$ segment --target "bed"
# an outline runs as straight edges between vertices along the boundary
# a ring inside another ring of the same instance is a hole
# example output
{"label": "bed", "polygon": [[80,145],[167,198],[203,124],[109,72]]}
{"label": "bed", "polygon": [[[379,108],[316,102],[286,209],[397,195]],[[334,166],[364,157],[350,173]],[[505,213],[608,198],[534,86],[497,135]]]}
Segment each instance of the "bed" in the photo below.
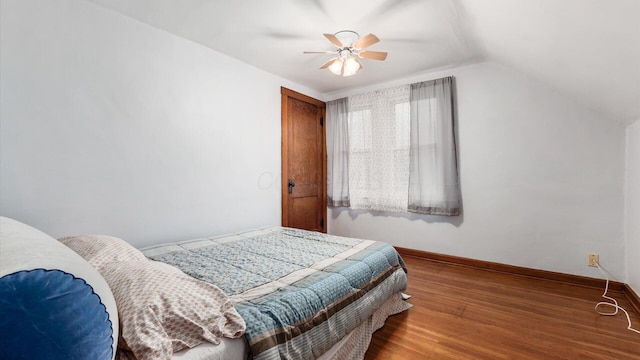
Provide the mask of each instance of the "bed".
{"label": "bed", "polygon": [[[317,358],[326,353],[337,354],[340,348],[331,348],[361,325],[377,327],[367,323],[378,308],[383,310],[377,317],[385,318],[391,314],[406,310],[409,305],[403,301],[401,293],[407,287],[404,263],[393,247],[386,243],[341,237],[290,228],[272,227],[265,229],[151,247],[141,251],[151,259],[169,264],[196,278],[215,284],[228,294],[247,325],[245,336],[253,357],[257,359],[286,358],[304,359]],[[343,348],[364,354],[364,349],[353,346],[364,342],[355,338]]]}
{"label": "bed", "polygon": [[270,227],[231,234],[159,245],[137,250],[119,239],[107,236],[85,235],[57,239],[80,255],[99,271],[111,288],[118,308],[120,331],[117,351],[112,356],[123,359],[135,358],[211,359],[362,359],[373,332],[382,326],[387,317],[408,309],[411,305],[402,299],[407,285],[406,267],[394,248],[386,243],[342,237],[284,227]]}

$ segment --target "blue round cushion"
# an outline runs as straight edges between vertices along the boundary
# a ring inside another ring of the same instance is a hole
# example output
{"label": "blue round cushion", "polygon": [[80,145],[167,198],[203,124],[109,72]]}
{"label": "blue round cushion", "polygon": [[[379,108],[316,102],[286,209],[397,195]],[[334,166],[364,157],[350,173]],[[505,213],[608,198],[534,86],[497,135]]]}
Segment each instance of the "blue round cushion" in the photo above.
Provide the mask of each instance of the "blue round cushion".
{"label": "blue round cushion", "polygon": [[112,325],[105,307],[99,297],[85,281],[60,270],[35,269],[26,271],[20,271],[0,277],[0,359],[89,359],[93,360],[112,359],[113,349]]}

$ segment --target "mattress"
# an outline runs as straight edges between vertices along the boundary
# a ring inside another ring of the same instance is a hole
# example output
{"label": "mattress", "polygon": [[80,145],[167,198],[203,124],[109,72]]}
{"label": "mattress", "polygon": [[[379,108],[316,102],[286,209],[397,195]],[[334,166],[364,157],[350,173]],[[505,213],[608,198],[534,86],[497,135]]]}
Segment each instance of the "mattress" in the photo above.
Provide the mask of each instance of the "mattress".
{"label": "mattress", "polygon": [[245,338],[239,338],[233,339],[227,338],[223,338],[219,344],[204,343],[193,348],[180,351],[173,354],[172,359],[181,360],[242,360],[247,358],[248,354],[248,348]]}

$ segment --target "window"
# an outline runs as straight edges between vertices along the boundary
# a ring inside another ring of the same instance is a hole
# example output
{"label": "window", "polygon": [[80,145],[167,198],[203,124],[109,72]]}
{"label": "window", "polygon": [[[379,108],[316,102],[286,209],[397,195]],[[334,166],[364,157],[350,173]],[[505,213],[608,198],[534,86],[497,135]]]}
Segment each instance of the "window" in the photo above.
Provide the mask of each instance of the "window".
{"label": "window", "polygon": [[335,201],[329,201],[330,206],[349,206],[354,209],[377,210],[391,212],[413,212],[436,215],[458,215],[460,210],[460,198],[453,113],[452,77],[440,79],[386,89],[332,101],[327,104],[327,124],[333,131],[327,133],[328,163],[340,166],[332,166],[328,174],[328,184],[332,185],[328,194],[329,199],[335,197]]}

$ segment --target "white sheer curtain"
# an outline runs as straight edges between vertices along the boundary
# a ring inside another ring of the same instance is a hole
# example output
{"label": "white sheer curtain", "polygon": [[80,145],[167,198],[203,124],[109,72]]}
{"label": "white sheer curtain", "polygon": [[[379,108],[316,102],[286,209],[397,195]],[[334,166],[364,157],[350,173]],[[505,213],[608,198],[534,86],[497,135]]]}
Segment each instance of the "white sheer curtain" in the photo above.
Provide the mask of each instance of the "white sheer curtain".
{"label": "white sheer curtain", "polygon": [[327,157],[327,205],[333,207],[350,207],[349,190],[349,141],[348,118],[349,109],[347,97],[336,100],[327,102],[326,111],[326,135]]}
{"label": "white sheer curtain", "polygon": [[351,205],[351,209],[378,210],[392,212],[407,212],[407,191],[409,175],[409,102],[410,86],[406,85],[349,97],[349,184]]}
{"label": "white sheer curtain", "polygon": [[410,97],[411,121],[410,171],[409,184],[408,211],[425,214],[454,216],[460,214],[460,196],[454,128],[452,88],[452,77],[412,84]]}

